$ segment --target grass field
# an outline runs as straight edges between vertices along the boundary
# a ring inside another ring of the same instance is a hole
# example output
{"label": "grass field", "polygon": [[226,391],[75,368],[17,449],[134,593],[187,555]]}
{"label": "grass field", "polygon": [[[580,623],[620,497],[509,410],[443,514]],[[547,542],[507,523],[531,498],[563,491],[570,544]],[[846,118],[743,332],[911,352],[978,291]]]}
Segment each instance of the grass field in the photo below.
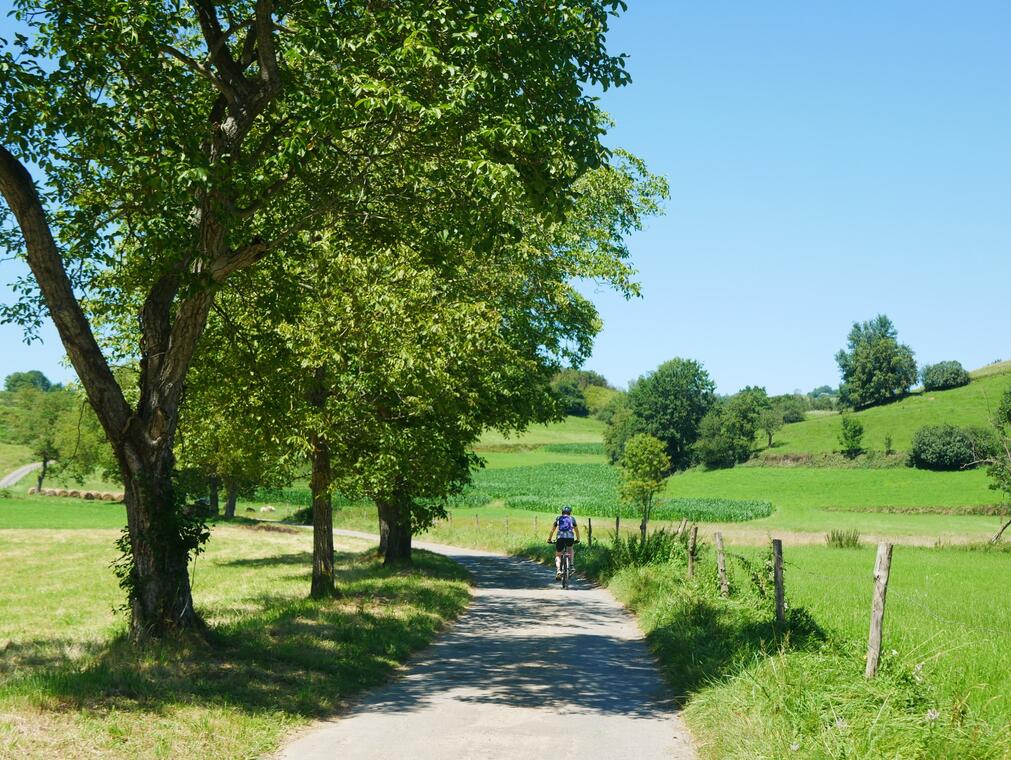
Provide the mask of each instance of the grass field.
{"label": "grass field", "polygon": [[0,477],[21,466],[32,462],[33,460],[30,450],[27,447],[15,444],[4,443],[0,443]]}
{"label": "grass field", "polygon": [[[463,570],[447,560],[420,552],[414,571],[391,572],[380,567],[359,540],[338,539],[338,581],[343,597],[333,602],[307,602],[312,539],[306,531],[286,532],[220,525],[194,568],[194,598],[212,629],[211,644],[147,649],[139,657],[120,637],[124,621],[111,610],[122,598],[109,567],[117,530],[0,530],[0,574],[11,581],[0,587],[0,758],[164,758],[187,757],[248,758],[271,752],[286,733],[310,720],[330,715],[350,696],[389,677],[395,667],[466,607],[469,596]],[[62,499],[49,512],[71,509]]]}
{"label": "grass field", "polygon": [[[1011,553],[898,547],[894,553],[884,632],[884,660],[878,677],[868,682],[863,675],[874,550],[847,550],[802,546],[786,551],[786,590],[789,609],[787,629],[775,630],[769,601],[758,596],[743,566],[731,560],[733,598],[724,601],[714,592],[715,570],[711,553],[704,554],[696,581],[685,581],[683,567],[667,565],[621,569],[609,585],[618,597],[634,608],[675,689],[686,704],[685,716],[705,758],[994,758],[1008,758],[1011,741],[1011,607],[1006,589]],[[753,560],[761,558],[755,550],[742,551]]]}
{"label": "grass field", "polygon": [[[968,386],[944,391],[915,393],[899,401],[858,412],[856,416],[864,425],[863,446],[879,451],[884,450],[885,436],[892,435],[894,449],[908,451],[914,432],[926,424],[949,423],[955,425],[988,425],[990,409],[996,406],[1003,392],[1011,383],[1011,374],[996,372],[1004,365],[997,365],[989,372],[973,380]],[[772,454],[794,454],[830,452],[839,449],[838,436],[841,417],[837,414],[813,417],[802,422],[786,425],[775,436]]]}

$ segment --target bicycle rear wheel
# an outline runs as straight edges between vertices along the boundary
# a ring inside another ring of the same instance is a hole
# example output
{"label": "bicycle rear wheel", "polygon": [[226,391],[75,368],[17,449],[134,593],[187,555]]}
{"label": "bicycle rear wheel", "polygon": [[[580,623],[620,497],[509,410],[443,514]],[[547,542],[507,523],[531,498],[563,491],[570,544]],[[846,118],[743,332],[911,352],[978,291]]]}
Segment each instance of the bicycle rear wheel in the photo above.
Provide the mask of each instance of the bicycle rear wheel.
{"label": "bicycle rear wheel", "polygon": [[562,554],[562,588],[567,590],[569,586],[570,570],[570,560],[566,552]]}

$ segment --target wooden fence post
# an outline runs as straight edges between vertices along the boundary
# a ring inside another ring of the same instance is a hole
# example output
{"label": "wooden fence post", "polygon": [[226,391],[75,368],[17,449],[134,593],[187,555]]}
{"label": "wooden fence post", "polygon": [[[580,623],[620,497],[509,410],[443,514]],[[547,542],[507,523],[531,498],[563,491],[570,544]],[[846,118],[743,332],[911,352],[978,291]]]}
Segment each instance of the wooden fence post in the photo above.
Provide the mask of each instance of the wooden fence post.
{"label": "wooden fence post", "polygon": [[883,621],[893,544],[881,542],[878,547],[874,571],[874,589],[872,605],[865,674],[865,678],[873,678],[877,671],[881,653]]}
{"label": "wooden fence post", "polygon": [[480,530],[479,515],[475,514],[475,523],[476,529]]}
{"label": "wooden fence post", "polygon": [[726,570],[724,547],[722,533],[718,531],[714,534],[717,556],[717,565],[721,594],[724,598],[729,596],[729,585]]}
{"label": "wooden fence post", "polygon": [[537,515],[535,515],[534,520],[534,530],[535,536],[539,535],[538,524],[538,519]]}
{"label": "wooden fence post", "polygon": [[620,515],[616,514],[615,521],[615,530],[616,538],[618,537],[620,529]]}
{"label": "wooden fence post", "polygon": [[694,575],[694,569],[696,549],[697,540],[698,526],[694,525],[691,530],[688,547],[688,578],[692,578]]}
{"label": "wooden fence post", "polygon": [[592,526],[592,518],[588,518],[588,548],[592,548],[592,535],[593,531]]}
{"label": "wooden fence post", "polygon": [[782,541],[779,539],[772,539],[774,570],[775,598],[775,612],[777,625],[785,625],[785,597],[783,571],[783,556]]}

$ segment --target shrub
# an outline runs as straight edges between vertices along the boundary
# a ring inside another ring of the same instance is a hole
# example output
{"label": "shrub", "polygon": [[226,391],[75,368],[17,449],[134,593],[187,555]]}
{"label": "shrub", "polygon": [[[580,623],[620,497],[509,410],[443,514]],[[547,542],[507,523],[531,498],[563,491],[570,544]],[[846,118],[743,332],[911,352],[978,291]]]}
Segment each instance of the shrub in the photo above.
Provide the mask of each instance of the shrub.
{"label": "shrub", "polygon": [[921,380],[926,391],[935,391],[964,386],[970,382],[970,377],[968,373],[958,361],[944,361],[931,365],[925,365],[921,371]]}
{"label": "shrub", "polygon": [[859,531],[855,529],[846,530],[832,529],[826,536],[826,541],[829,546],[835,548],[860,548],[860,535]]}
{"label": "shrub", "polygon": [[984,458],[992,451],[992,434],[981,428],[961,428],[948,424],[922,426],[913,436],[909,457],[910,466],[922,469],[946,471],[964,469]]}
{"label": "shrub", "polygon": [[624,403],[615,411],[603,435],[603,441],[606,454],[610,463],[615,463],[621,459],[627,441],[636,434],[642,432],[642,423]]}
{"label": "shrub", "polygon": [[671,562],[686,563],[688,552],[688,533],[674,533],[662,529],[646,534],[644,538],[638,534],[632,534],[628,536],[616,535],[610,554],[610,564],[613,571],[630,566],[639,567],[643,566],[667,564]]}
{"label": "shrub", "polygon": [[851,415],[843,415],[838,439],[840,444],[842,453],[851,458],[854,458],[862,452],[862,438],[864,431],[863,424],[857,419]]}

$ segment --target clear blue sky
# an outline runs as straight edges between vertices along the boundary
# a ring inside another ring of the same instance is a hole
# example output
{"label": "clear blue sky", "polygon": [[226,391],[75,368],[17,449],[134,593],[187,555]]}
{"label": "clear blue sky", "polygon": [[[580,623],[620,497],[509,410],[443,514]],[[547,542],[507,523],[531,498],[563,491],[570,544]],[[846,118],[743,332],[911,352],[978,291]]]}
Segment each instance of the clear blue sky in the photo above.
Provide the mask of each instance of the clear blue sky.
{"label": "clear blue sky", "polygon": [[[643,287],[643,298],[629,303],[606,292],[593,294],[606,323],[588,366],[621,386],[674,355],[702,360],[724,393],[755,383],[777,393],[839,382],[833,355],[843,344],[851,322],[887,312],[921,363],[956,358],[971,368],[1011,355],[1007,298],[1011,274],[1011,51],[1011,4],[1004,2],[920,2],[750,3],[631,0],[629,12],[614,24],[610,47],[628,53],[632,86],[604,94],[604,105],[618,123],[609,142],[633,150],[671,182],[667,217],[655,220],[630,242]],[[58,380],[71,375],[58,364],[63,351],[51,330],[44,347],[23,348],[17,329],[1,327],[0,376],[18,369],[39,368]],[[0,281],[10,281],[13,267],[0,264]]]}

